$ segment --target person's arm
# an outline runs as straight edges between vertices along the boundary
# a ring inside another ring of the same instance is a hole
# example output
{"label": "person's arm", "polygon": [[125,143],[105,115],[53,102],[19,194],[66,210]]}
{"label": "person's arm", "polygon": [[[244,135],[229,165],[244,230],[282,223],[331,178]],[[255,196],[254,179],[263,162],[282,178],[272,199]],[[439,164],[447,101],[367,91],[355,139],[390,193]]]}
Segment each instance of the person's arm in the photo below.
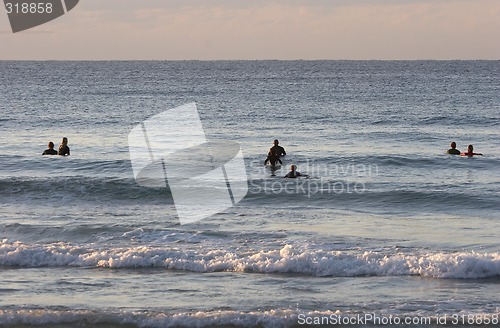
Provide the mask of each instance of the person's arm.
{"label": "person's arm", "polygon": [[67,147],[67,154],[69,157],[70,153],[70,149],[71,148]]}
{"label": "person's arm", "polygon": [[286,154],[286,152],[284,148],[282,146],[282,156],[285,156]]}

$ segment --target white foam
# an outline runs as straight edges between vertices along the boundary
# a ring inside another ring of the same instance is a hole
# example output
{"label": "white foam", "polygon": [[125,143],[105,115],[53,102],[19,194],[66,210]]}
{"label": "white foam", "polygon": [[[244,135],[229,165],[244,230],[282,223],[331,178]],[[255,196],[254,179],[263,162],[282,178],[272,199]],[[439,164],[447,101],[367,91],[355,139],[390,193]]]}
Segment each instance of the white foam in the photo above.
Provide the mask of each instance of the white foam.
{"label": "white foam", "polygon": [[[354,323],[361,319],[360,325],[369,325],[378,326],[377,321],[390,320],[396,323],[395,317],[399,318],[401,323],[405,319],[419,319],[431,320],[426,322],[437,322],[436,315],[417,314],[396,316],[382,312],[361,313],[351,312],[345,312],[338,310],[316,311],[302,311],[298,309],[275,309],[263,311],[254,311],[244,312],[229,310],[220,310],[189,312],[118,311],[77,310],[27,309],[12,309],[0,310],[0,326],[16,326],[21,325],[26,326],[49,327],[65,325],[83,327],[92,327],[103,325],[107,327],[121,327],[125,326],[158,328],[179,327],[260,327],[268,328],[281,327],[297,327],[304,326],[308,322],[313,323],[317,320],[325,325],[335,325],[342,326],[339,321],[335,324],[330,320],[339,320],[344,317],[343,322]],[[491,318],[492,313],[480,313],[476,312],[470,313],[460,312],[466,317],[471,314],[474,318]],[[452,314],[441,314],[439,318],[448,318],[446,321],[447,325],[453,325]]]}
{"label": "white foam", "polygon": [[99,312],[91,310],[61,310],[39,309],[17,309],[12,310],[0,310],[0,325],[23,325],[50,326],[58,324],[80,324],[84,322],[91,326],[104,323],[108,326],[113,325],[119,326],[130,325],[141,327],[216,327],[222,326],[247,327],[282,327],[291,326],[296,320],[296,316],[292,310],[273,310],[258,312],[216,311],[184,313],[167,313],[142,311],[130,312]]}
{"label": "white foam", "polygon": [[382,252],[366,251],[362,253],[347,251],[304,250],[290,245],[285,245],[281,249],[269,250],[250,250],[246,249],[239,251],[222,249],[206,250],[202,248],[188,249],[146,246],[126,248],[101,249],[91,245],[83,246],[61,243],[45,245],[28,245],[17,242],[13,243],[1,242],[0,247],[0,265],[33,267],[50,266],[100,267],[119,268],[142,267],[163,267],[169,269],[203,272],[227,271],[234,272],[281,273],[296,273],[317,276],[340,276],[344,277],[359,276],[421,276],[437,278],[448,278],[471,279],[500,277],[500,253],[485,253],[467,252],[408,254],[400,253],[386,254]]}

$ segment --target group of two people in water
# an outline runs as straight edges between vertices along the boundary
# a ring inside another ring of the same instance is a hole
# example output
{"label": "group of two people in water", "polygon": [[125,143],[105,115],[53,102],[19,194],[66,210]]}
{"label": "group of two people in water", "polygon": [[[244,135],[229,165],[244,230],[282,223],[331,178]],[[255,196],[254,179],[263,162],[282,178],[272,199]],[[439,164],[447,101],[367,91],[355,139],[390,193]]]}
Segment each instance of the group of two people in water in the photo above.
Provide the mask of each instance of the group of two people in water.
{"label": "group of two people in water", "polygon": [[[267,156],[266,161],[265,159],[264,164],[265,166],[268,162],[270,164],[272,168],[276,167],[277,163],[282,164],[283,164],[280,158],[281,157],[286,155],[286,153],[285,149],[281,146],[279,146],[279,142],[276,138],[273,143],[274,145],[270,149]],[[306,177],[308,177],[308,175],[303,174],[297,171],[296,169],[296,165],[291,165],[290,170],[290,172],[285,175],[285,178],[296,178],[301,176]]]}
{"label": "group of two people in water", "polygon": [[474,151],[473,145],[468,145],[467,152],[461,152],[457,149],[456,148],[456,143],[454,142],[452,142],[450,146],[451,147],[447,152],[447,154],[454,155],[458,155],[463,156],[472,157],[475,155],[483,156],[483,154],[479,153],[474,153],[473,149]]}
{"label": "group of two people in water", "polygon": [[48,149],[47,149],[41,154],[44,155],[59,155],[63,156],[70,155],[70,149],[68,146],[68,141],[67,137],[64,137],[57,151],[54,148],[54,143],[50,140],[48,144]]}

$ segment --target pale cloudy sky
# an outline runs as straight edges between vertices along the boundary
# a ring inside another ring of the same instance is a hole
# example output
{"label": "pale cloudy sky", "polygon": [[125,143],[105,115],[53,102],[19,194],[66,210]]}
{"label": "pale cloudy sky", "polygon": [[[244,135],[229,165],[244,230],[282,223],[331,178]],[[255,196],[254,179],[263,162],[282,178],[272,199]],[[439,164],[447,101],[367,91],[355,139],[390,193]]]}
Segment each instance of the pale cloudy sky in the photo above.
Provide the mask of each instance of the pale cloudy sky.
{"label": "pale cloudy sky", "polygon": [[267,0],[82,0],[74,9],[62,17],[32,29],[12,34],[6,12],[0,13],[0,59],[84,59],[88,60],[149,59],[165,60],[176,59],[430,59],[500,59],[500,0]]}

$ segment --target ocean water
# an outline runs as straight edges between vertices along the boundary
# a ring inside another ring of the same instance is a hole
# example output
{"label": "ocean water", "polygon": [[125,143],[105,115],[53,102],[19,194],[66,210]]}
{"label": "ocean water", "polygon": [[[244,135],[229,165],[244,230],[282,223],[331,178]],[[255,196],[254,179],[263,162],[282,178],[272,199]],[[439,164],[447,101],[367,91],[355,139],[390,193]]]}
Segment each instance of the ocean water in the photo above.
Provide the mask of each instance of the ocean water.
{"label": "ocean water", "polygon": [[[301,327],[309,323],[337,326],[496,326],[500,313],[500,61],[221,61],[39,62],[1,61],[0,74],[0,327]],[[210,139],[239,142],[244,156],[249,189],[245,198],[234,207],[192,224],[180,225],[170,189],[141,187],[134,179],[127,138],[131,129],[157,113],[195,101],[206,134]],[[275,137],[287,151],[283,166],[274,171],[262,164]],[[58,146],[63,136],[69,139],[71,157],[40,156],[50,139]],[[469,143],[484,156],[469,158],[444,154],[453,140],[463,152]],[[283,179],[292,163],[310,178]]]}

